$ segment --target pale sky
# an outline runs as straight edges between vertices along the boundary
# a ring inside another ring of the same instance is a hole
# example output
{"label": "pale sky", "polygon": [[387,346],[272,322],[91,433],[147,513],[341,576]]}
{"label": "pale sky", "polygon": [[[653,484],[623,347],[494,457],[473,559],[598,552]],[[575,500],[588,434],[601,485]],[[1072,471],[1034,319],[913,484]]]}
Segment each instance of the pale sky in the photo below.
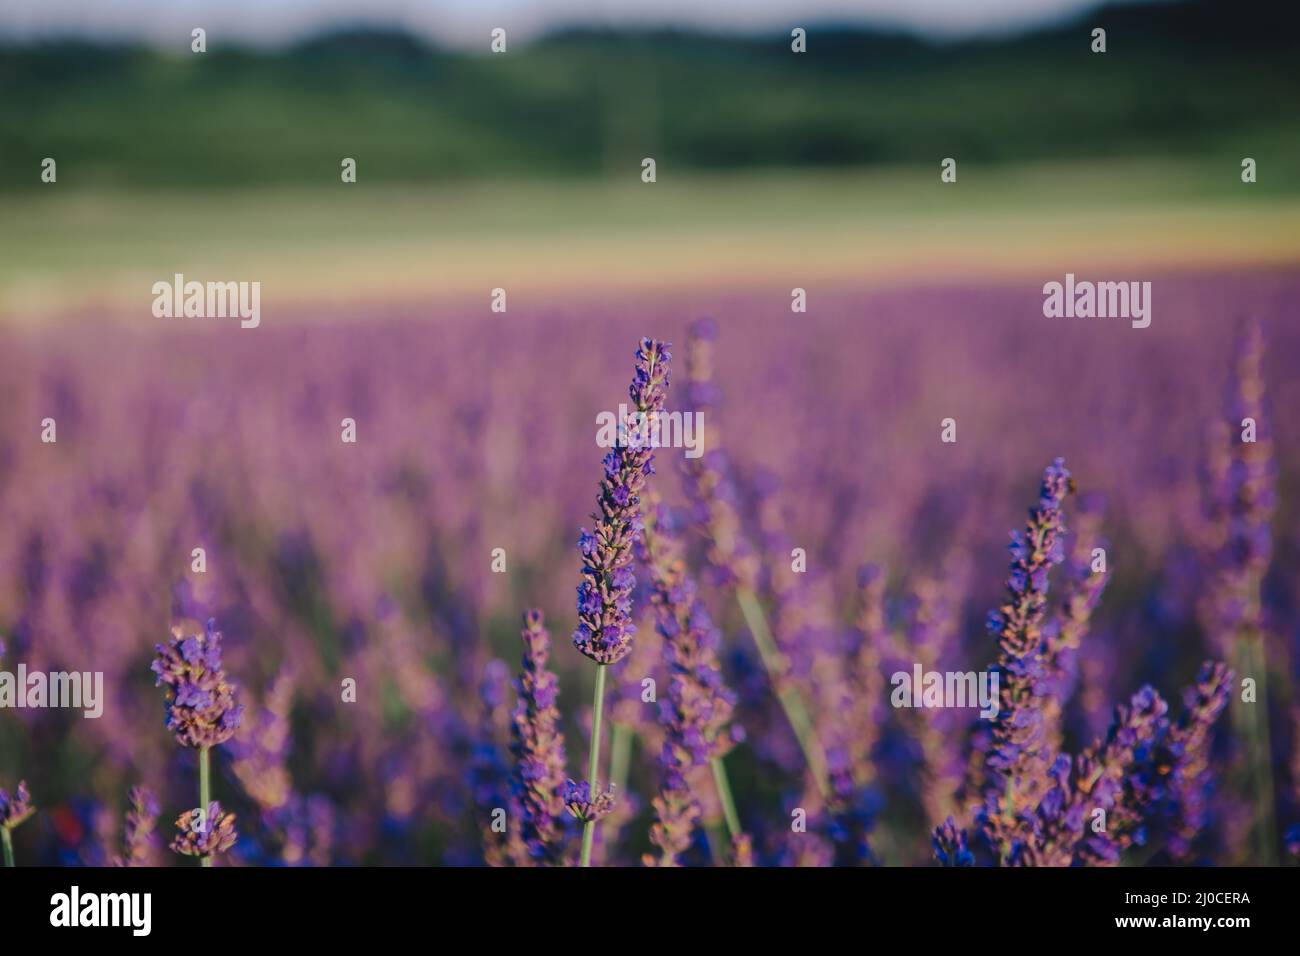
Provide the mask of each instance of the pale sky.
{"label": "pale sky", "polygon": [[775,31],[809,23],[830,22],[900,28],[940,37],[1010,32],[1075,15],[1098,5],[1094,0],[0,0],[0,37],[22,40],[71,35],[96,38],[137,39],[161,46],[188,47],[190,30],[197,25],[207,29],[210,49],[224,38],[250,45],[278,45],[333,26],[352,24],[399,26],[438,42],[463,46],[486,45],[489,30],[505,26],[510,38],[522,40],[561,26],[674,26],[726,31]]}

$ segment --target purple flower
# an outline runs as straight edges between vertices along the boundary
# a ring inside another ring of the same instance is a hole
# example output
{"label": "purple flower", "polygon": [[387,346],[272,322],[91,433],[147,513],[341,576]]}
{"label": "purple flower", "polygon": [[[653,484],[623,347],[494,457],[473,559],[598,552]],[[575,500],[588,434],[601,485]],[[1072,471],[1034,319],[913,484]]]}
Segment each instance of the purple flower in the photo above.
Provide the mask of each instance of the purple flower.
{"label": "purple flower", "polygon": [[1031,509],[1024,533],[1013,533],[1006,602],[989,618],[990,628],[1000,647],[1000,709],[992,729],[991,748],[987,757],[985,799],[980,815],[987,837],[1005,859],[1031,839],[1032,814],[1048,787],[1048,770],[1051,758],[1044,731],[1042,684],[1046,677],[1042,629],[1046,606],[1049,568],[1064,559],[1060,537],[1065,530],[1062,502],[1074,485],[1060,457],[1045,470],[1037,506]]}
{"label": "purple flower", "polygon": [[651,602],[655,609],[657,629],[665,641],[663,654],[669,675],[668,694],[660,713],[669,739],[687,752],[690,766],[705,766],[712,758],[724,756],[743,735],[730,721],[737,697],[724,685],[717,657],[721,637],[697,592],[696,585],[687,568],[682,548],[670,524],[666,507],[655,506],[640,550],[650,569]]}
{"label": "purple flower", "polygon": [[181,745],[198,749],[216,746],[230,739],[239,726],[243,708],[235,705],[235,688],[227,679],[221,663],[221,633],[216,630],[215,620],[209,619],[203,636],[185,636],[180,628],[173,628],[173,636],[167,645],[156,645],[157,655],[151,667],[156,675],[156,685],[166,685],[167,716],[166,724]]}
{"label": "purple flower", "polygon": [[265,811],[273,812],[288,804],[293,796],[292,782],[287,765],[291,739],[291,724],[294,684],[294,678],[288,670],[281,670],[267,690],[261,707],[256,709],[252,726],[244,726],[244,730],[229,743],[230,767],[247,794]]}
{"label": "purple flower", "polygon": [[1211,732],[1216,721],[1226,707],[1234,675],[1224,663],[1204,662],[1195,684],[1184,692],[1184,709],[1177,722],[1169,730],[1166,747],[1172,768],[1169,774],[1172,815],[1170,826],[1170,853],[1176,860],[1185,861],[1192,857],[1195,840],[1208,821],[1213,781],[1209,767]]}
{"label": "purple flower", "polygon": [[30,794],[25,781],[20,781],[12,797],[3,789],[0,789],[0,828],[11,831],[24,822],[35,813],[36,808],[30,803]]}
{"label": "purple flower", "polygon": [[687,773],[691,768],[688,755],[665,738],[661,751],[659,762],[662,777],[659,792],[652,802],[655,813],[655,821],[650,827],[650,842],[659,849],[659,857],[649,853],[643,854],[642,861],[647,866],[669,867],[678,865],[680,857],[691,845],[696,824],[702,814],[701,804],[687,781]]}
{"label": "purple flower", "polygon": [[615,802],[614,786],[612,784],[603,792],[593,795],[590,783],[586,781],[576,782],[569,778],[562,787],[561,796],[564,804],[572,816],[582,823],[596,822],[614,810]]}
{"label": "purple flower", "polygon": [[[936,570],[925,572],[913,587],[914,596],[907,631],[909,651],[926,672],[944,670],[961,660],[962,600],[969,584],[971,564],[967,549],[959,544],[953,547]],[[949,708],[931,710],[903,710],[900,715],[909,726],[920,747],[923,760],[921,798],[929,820],[942,820],[958,812],[957,793],[968,765],[964,746],[970,719],[966,711]],[[881,609],[872,613],[870,627],[860,627],[863,633],[875,636],[870,642],[880,649],[888,649],[889,637]],[[877,651],[872,682],[876,702],[885,699],[883,651]],[[883,707],[877,702],[875,723],[884,722]],[[870,602],[879,607],[879,597]]]}
{"label": "purple flower", "polygon": [[932,835],[932,844],[936,860],[945,867],[969,867],[974,865],[974,857],[969,848],[966,831],[958,828],[953,818],[949,816],[943,824],[935,828]]}
{"label": "purple flower", "polygon": [[1134,697],[1130,710],[1119,709],[1106,749],[1099,760],[1093,792],[1098,806],[1111,802],[1105,834],[1089,834],[1078,849],[1076,861],[1086,863],[1117,863],[1122,851],[1133,844],[1145,844],[1154,834],[1164,835],[1170,856],[1183,862],[1190,857],[1195,839],[1207,821],[1211,780],[1209,770],[1210,731],[1227,703],[1232,674],[1223,663],[1205,662],[1194,686],[1185,691],[1185,708],[1176,721],[1167,720],[1165,703],[1148,687]]}
{"label": "purple flower", "polygon": [[[1115,863],[1150,808],[1137,795],[1121,801],[1125,781],[1167,726],[1165,700],[1149,685],[1134,694],[1128,706],[1118,707],[1105,741],[1088,749],[1072,765],[1065,755],[1058,757],[1051,776],[1056,785],[1038,806],[1036,840],[1025,848],[1019,863],[1065,866],[1071,863]],[[1107,815],[1104,829],[1096,831],[1084,825],[1099,809]]]}
{"label": "purple flower", "polygon": [[702,319],[693,324],[689,330],[685,360],[687,407],[708,419],[709,448],[699,457],[681,459],[685,490],[708,537],[707,557],[714,573],[723,584],[751,591],[756,589],[760,568],[758,558],[744,532],[736,506],[736,495],[728,470],[726,456],[720,447],[719,430],[712,412],[721,400],[721,394],[714,382],[713,357],[717,327],[711,319]]}
{"label": "purple flower", "polygon": [[[607,456],[593,531],[582,529],[578,547],[583,556],[582,581],[577,590],[578,626],[572,637],[578,651],[600,664],[615,664],[629,652],[635,628],[630,619],[632,590],[635,582],[629,567],[634,546],[642,531],[640,496],[648,476],[653,473],[651,447],[620,446]],[[636,355],[637,363],[629,393],[637,412],[647,416],[663,409],[672,358],[666,343],[644,338]]]}
{"label": "purple flower", "polygon": [[665,733],[660,762],[662,780],[660,796],[654,801],[658,824],[651,829],[651,841],[661,849],[661,865],[674,865],[679,854],[690,845],[691,829],[700,812],[691,795],[685,779],[688,771],[722,757],[742,736],[739,727],[730,724],[737,697],[724,685],[716,655],[721,638],[696,590],[696,586],[687,569],[680,542],[673,533],[665,506],[657,503],[649,510],[640,554],[649,566],[657,629],[664,640],[664,658],[669,674],[668,692],[661,702],[660,719]]}
{"label": "purple flower", "polygon": [[206,819],[199,808],[183,812],[177,819],[175,824],[179,831],[170,844],[170,849],[181,855],[205,858],[227,851],[233,846],[237,838],[235,826],[235,815],[223,812],[218,802],[214,801],[209,804]]}
{"label": "purple flower", "polygon": [[1057,615],[1043,627],[1043,654],[1044,662],[1042,686],[1043,692],[1044,730],[1047,746],[1053,750],[1060,746],[1062,733],[1061,720],[1062,702],[1069,698],[1077,677],[1077,654],[1110,576],[1092,569],[1092,549],[1107,546],[1100,533],[1102,500],[1094,494],[1082,500],[1076,513],[1074,549],[1066,573],[1066,592]]}
{"label": "purple flower", "polygon": [[551,636],[544,626],[542,612],[534,609],[524,614],[522,671],[515,684],[518,700],[512,719],[512,753],[516,761],[511,793],[519,805],[522,822],[521,835],[528,856],[532,861],[553,865],[562,862],[565,836],[563,813],[566,801],[563,794],[565,761],[564,737],[559,728],[560,715],[557,708],[558,680],[547,668]]}
{"label": "purple flower", "polygon": [[114,859],[113,865],[121,867],[149,866],[153,860],[153,834],[160,811],[158,800],[152,790],[138,785],[130,790],[129,799],[130,807],[126,814],[122,854]]}

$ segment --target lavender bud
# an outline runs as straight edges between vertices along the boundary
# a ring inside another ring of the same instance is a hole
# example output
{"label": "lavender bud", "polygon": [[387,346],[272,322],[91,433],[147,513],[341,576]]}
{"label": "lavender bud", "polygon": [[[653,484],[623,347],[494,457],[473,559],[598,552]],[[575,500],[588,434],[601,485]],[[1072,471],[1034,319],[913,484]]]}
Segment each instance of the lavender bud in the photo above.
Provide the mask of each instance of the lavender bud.
{"label": "lavender bud", "polygon": [[114,859],[113,865],[121,867],[149,866],[153,857],[153,835],[160,809],[156,795],[146,787],[136,786],[129,793],[130,808],[126,815],[122,854]]}
{"label": "lavender bud", "polygon": [[581,823],[596,822],[611,812],[615,805],[614,786],[611,784],[606,791],[596,794],[593,799],[592,789],[588,781],[577,782],[567,779],[562,790],[562,799],[569,812]]}
{"label": "lavender bud", "polygon": [[156,645],[157,654],[151,668],[157,676],[156,685],[166,685],[167,725],[181,745],[198,749],[219,745],[232,737],[240,724],[243,708],[235,704],[235,688],[228,680],[221,663],[221,636],[213,620],[209,620],[203,636],[186,636],[180,628],[172,628],[173,637],[167,645]]}
{"label": "lavender bud", "polygon": [[35,813],[36,808],[30,803],[30,794],[25,781],[20,781],[12,797],[3,789],[0,789],[0,827],[8,830],[12,830],[24,822]]}
{"label": "lavender bud", "polygon": [[[652,470],[653,450],[643,442],[617,447],[607,455],[593,531],[582,529],[578,547],[584,559],[577,599],[579,625],[572,637],[578,651],[600,664],[612,664],[622,659],[630,650],[635,627],[631,622],[632,593],[635,581],[630,568],[634,546],[643,530],[640,512],[640,495]],[[637,363],[629,393],[637,412],[644,417],[662,411],[669,378],[671,356],[666,343],[644,338],[636,355]]]}
{"label": "lavender bud", "polygon": [[179,854],[187,856],[208,857],[227,851],[233,846],[237,838],[235,826],[235,815],[223,812],[218,802],[214,801],[209,804],[206,820],[201,818],[202,814],[199,808],[182,813],[176,820],[176,827],[180,831],[170,844],[170,849]]}

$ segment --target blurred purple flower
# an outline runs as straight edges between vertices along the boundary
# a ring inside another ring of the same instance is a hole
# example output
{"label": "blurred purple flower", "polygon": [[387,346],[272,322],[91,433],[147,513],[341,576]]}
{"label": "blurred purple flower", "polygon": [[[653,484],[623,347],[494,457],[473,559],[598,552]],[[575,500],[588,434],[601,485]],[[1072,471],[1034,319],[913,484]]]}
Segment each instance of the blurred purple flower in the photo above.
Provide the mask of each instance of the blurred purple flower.
{"label": "blurred purple flower", "polygon": [[152,790],[142,786],[138,786],[131,789],[128,799],[130,805],[125,817],[122,854],[114,858],[112,865],[122,867],[135,867],[152,865],[154,861],[154,840],[153,836],[160,810],[158,799]]}
{"label": "blurred purple flower", "polygon": [[647,512],[645,532],[639,550],[650,571],[652,603],[656,613],[656,629],[664,640],[663,655],[670,674],[667,694],[660,702],[660,720],[665,732],[660,756],[661,790],[653,802],[657,820],[651,831],[651,840],[661,851],[660,865],[673,865],[690,843],[691,830],[701,812],[686,780],[689,771],[721,758],[744,736],[740,727],[731,723],[736,697],[723,681],[717,658],[720,637],[688,571],[681,546],[673,530],[667,508],[655,501]]}
{"label": "blurred purple flower", "polygon": [[30,803],[30,794],[27,787],[26,781],[20,781],[11,797],[4,789],[0,789],[0,828],[11,831],[24,822],[35,813],[36,808]]}
{"label": "blurred purple flower", "polygon": [[239,727],[243,709],[235,704],[235,688],[227,679],[221,660],[221,633],[216,630],[215,620],[209,619],[203,636],[186,636],[179,627],[172,629],[173,636],[167,645],[156,645],[156,658],[150,667],[156,675],[156,685],[166,685],[167,716],[166,724],[181,745],[198,749],[216,746],[230,739]]}
{"label": "blurred purple flower", "polygon": [[177,819],[175,824],[179,832],[170,843],[170,849],[181,855],[207,858],[226,851],[233,847],[237,838],[234,814],[223,812],[219,803],[214,801],[209,804],[205,819],[198,808],[183,812]]}
{"label": "blurred purple flower", "polygon": [[518,700],[512,719],[512,753],[516,761],[511,786],[521,814],[521,836],[528,859],[538,863],[553,865],[563,862],[565,848],[564,808],[565,758],[564,736],[559,728],[558,679],[547,667],[550,650],[550,635],[544,625],[542,612],[533,608],[524,614],[522,671],[515,683]]}

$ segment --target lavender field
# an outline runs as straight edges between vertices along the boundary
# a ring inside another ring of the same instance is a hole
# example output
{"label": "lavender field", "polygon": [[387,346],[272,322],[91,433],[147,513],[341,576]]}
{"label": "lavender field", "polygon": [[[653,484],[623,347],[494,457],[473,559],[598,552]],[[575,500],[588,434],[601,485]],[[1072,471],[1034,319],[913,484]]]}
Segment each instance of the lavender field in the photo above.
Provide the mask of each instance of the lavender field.
{"label": "lavender field", "polygon": [[[1300,854],[1300,546],[1300,442],[1287,414],[1300,406],[1300,272],[1238,271],[1153,275],[1153,323],[1043,317],[1041,281],[817,291],[798,315],[787,296],[742,292],[514,303],[504,316],[473,306],[316,314],[245,330],[219,321],[119,322],[109,318],[0,330],[0,672],[103,672],[102,717],[73,708],[7,706],[0,714],[0,821],[13,858],[21,864],[292,865],[935,865],[1277,864]],[[597,445],[597,415],[620,406],[702,412],[705,452]],[[998,674],[1000,709],[894,707],[892,675],[917,669]],[[590,758],[596,682],[603,684],[597,759]]]}

